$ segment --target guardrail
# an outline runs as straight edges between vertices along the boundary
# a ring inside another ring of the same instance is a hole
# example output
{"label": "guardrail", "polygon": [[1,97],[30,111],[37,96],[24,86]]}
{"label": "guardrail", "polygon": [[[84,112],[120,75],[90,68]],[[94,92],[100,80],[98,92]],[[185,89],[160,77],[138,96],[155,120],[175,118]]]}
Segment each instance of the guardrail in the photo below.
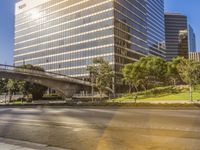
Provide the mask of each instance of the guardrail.
{"label": "guardrail", "polygon": [[87,81],[81,80],[76,78],[61,74],[57,73],[49,72],[45,71],[41,71],[35,70],[27,69],[20,67],[8,65],[0,64],[0,69],[2,70],[11,71],[23,73],[28,73],[37,75],[41,75],[47,77],[53,77],[59,79],[65,79],[77,82],[78,83],[86,84],[87,85],[91,85],[91,83]]}
{"label": "guardrail", "polygon": [[[36,70],[26,69],[21,67],[8,65],[2,64],[0,64],[0,70],[12,71],[22,73],[26,73],[39,75],[44,76],[48,78],[52,78],[53,77],[59,80],[60,79],[65,79],[72,82],[79,84],[90,86],[92,86],[92,84],[91,82],[86,81],[82,80],[72,77],[57,73],[50,72],[44,71],[40,71]],[[107,88],[107,90],[108,90],[113,93],[114,93],[112,89],[111,88]],[[96,85],[94,84],[93,84],[94,87]]]}
{"label": "guardrail", "polygon": [[[0,69],[9,70],[20,71],[18,72],[32,73],[45,75],[49,75],[60,76],[74,79],[78,79],[76,78],[75,78],[61,74],[57,73],[49,72],[45,71],[33,70],[20,67],[16,66],[6,65],[0,64]],[[15,69],[17,70],[14,70]]]}

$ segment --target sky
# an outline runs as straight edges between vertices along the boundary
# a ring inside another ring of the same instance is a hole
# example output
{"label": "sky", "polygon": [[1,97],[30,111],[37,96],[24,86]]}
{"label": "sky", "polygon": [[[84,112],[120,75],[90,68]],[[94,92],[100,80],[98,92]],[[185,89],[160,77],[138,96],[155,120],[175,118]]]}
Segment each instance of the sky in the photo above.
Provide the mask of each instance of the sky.
{"label": "sky", "polygon": [[[0,0],[0,64],[13,64],[13,52],[14,34],[14,4],[15,0]],[[200,4],[200,0],[165,0],[165,11],[168,12],[176,12],[181,13],[188,16],[189,22],[192,26],[193,27],[196,34],[197,49],[200,50],[200,16],[199,18],[200,11],[200,7],[199,9]]]}

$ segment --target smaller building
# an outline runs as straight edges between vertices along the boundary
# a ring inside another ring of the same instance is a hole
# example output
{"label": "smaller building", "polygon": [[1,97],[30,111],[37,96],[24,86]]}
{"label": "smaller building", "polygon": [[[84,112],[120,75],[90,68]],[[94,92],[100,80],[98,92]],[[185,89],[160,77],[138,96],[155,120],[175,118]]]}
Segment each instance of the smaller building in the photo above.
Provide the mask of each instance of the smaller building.
{"label": "smaller building", "polygon": [[194,31],[190,25],[189,25],[187,16],[177,13],[168,13],[166,14],[165,15],[165,22],[166,48],[166,57],[167,61],[169,61],[176,57],[181,56],[185,58],[188,58],[189,52],[195,52],[196,50],[196,46],[195,35]]}
{"label": "smaller building", "polygon": [[192,60],[199,62],[200,62],[200,52],[190,52],[189,55],[189,59]]}
{"label": "smaller building", "polygon": [[193,28],[191,26],[190,24],[188,28],[189,28],[189,51],[192,52],[196,52],[196,38]]}

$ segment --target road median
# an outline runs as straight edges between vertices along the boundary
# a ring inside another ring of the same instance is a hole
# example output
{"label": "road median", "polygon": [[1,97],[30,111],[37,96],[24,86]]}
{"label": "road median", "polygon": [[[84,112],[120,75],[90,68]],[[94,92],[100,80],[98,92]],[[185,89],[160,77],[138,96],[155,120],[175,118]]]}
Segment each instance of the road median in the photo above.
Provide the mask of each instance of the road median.
{"label": "road median", "polygon": [[84,107],[97,108],[101,107],[106,108],[149,108],[168,109],[200,109],[200,103],[197,101],[193,102],[179,101],[173,101],[175,102],[169,101],[141,101],[136,103],[132,102],[65,102],[57,103],[59,102],[53,103],[47,103],[49,102],[42,103],[44,102],[36,103],[18,103],[0,104],[0,107],[61,107],[59,108],[65,107],[69,107],[86,108]]}

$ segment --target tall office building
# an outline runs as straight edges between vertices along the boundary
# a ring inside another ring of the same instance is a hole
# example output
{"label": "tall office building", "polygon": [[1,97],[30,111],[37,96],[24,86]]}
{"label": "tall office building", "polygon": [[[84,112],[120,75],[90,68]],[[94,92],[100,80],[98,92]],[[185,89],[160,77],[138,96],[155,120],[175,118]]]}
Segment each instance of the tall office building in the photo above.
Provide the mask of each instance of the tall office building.
{"label": "tall office building", "polygon": [[181,14],[173,13],[169,13],[165,15],[165,20],[166,38],[166,52],[167,60],[170,60],[178,56],[182,56],[183,57],[188,58],[189,54],[189,51],[195,51],[195,35],[192,28],[189,26],[187,16]]}
{"label": "tall office building", "polygon": [[113,2],[114,14],[114,61],[115,65],[114,67],[116,72],[121,72],[121,70],[124,64],[130,63],[134,61],[136,61],[142,57],[148,55],[147,39],[147,35],[146,10],[146,4],[145,0],[114,0]]}
{"label": "tall office building", "polygon": [[166,57],[165,52],[165,27],[164,10],[164,0],[146,0],[147,8],[147,32],[148,42],[149,54],[152,55],[160,56],[160,57],[164,58]]}
{"label": "tall office building", "polygon": [[164,7],[163,0],[17,0],[16,7],[15,40],[14,60],[16,67],[25,64],[32,64],[43,68],[47,71],[59,73],[75,77],[84,78],[90,76],[87,70],[87,66],[92,64],[93,59],[96,58],[101,57],[108,61],[116,73],[120,73],[124,64],[130,63],[136,61],[144,56],[151,55],[155,55],[163,57],[164,51]]}
{"label": "tall office building", "polygon": [[123,65],[138,60],[140,57],[148,55],[146,17],[146,5],[145,0],[64,0],[19,0],[16,4],[15,43],[14,59],[16,67],[25,64],[32,64],[42,67],[48,71],[59,73],[76,77],[85,77],[89,75],[86,69],[88,65],[92,64],[93,58],[101,57],[110,62],[116,72],[119,72]]}
{"label": "tall office building", "polygon": [[189,28],[189,51],[192,52],[196,52],[196,38],[193,28],[191,26],[190,24],[188,28]]}

